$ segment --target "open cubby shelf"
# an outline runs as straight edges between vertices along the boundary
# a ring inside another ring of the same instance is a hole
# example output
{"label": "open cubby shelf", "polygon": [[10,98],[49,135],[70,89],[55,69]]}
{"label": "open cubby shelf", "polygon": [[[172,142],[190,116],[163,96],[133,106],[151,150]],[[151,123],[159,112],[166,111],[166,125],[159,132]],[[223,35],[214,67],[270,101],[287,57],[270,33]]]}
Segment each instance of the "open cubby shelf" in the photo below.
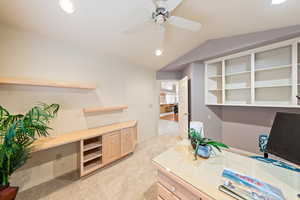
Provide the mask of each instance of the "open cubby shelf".
{"label": "open cubby shelf", "polygon": [[[300,94],[300,37],[289,40],[230,55],[205,62],[205,86],[206,90],[205,94],[206,105],[227,105],[271,107],[296,107],[300,106],[300,101],[297,100],[296,95]],[[210,78],[216,76],[219,78]]]}
{"label": "open cubby shelf", "polygon": [[84,140],[83,149],[84,151],[88,151],[93,149],[98,148],[102,146],[102,138],[100,137],[95,137],[97,138],[93,138]]}
{"label": "open cubby shelf", "polygon": [[103,145],[99,142],[100,143],[95,143],[89,144],[84,146],[84,151],[86,151],[97,148],[102,146]]}
{"label": "open cubby shelf", "polygon": [[278,70],[282,69],[291,68],[292,66],[292,64],[288,64],[290,65],[277,66],[265,67],[256,67],[255,72],[265,71],[274,70]]}
{"label": "open cubby shelf", "polygon": [[239,90],[250,89],[250,87],[242,87],[238,88],[239,87],[235,88],[227,88],[224,90]]}
{"label": "open cubby shelf", "polygon": [[214,76],[209,77],[207,78],[213,79],[218,78],[222,78],[222,75],[216,75]]}
{"label": "open cubby shelf", "polygon": [[84,176],[86,174],[88,174],[96,170],[101,168],[102,166],[102,158],[98,158],[93,160],[92,160],[83,164],[83,172]]}
{"label": "open cubby shelf", "polygon": [[225,76],[234,76],[246,74],[251,73],[251,71],[241,71],[243,72],[239,72],[233,73],[225,74]]}
{"label": "open cubby shelf", "polygon": [[94,150],[86,151],[84,153],[84,157],[83,161],[86,162],[87,162],[100,157],[102,156],[102,150],[100,149],[92,149]]}
{"label": "open cubby shelf", "polygon": [[81,141],[81,174],[84,175],[89,173],[97,169],[101,168],[102,164],[103,166],[102,159],[102,136],[100,136],[96,137],[87,139]]}

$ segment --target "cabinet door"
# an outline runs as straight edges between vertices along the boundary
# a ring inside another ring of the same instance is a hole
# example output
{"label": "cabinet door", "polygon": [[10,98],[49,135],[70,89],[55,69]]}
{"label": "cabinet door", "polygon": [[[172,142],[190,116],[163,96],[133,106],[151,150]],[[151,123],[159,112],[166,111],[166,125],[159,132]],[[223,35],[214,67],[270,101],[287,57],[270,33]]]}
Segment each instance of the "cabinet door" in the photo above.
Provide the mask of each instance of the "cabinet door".
{"label": "cabinet door", "polygon": [[133,148],[135,149],[138,142],[138,139],[137,126],[134,127],[129,129],[131,129],[131,131],[133,139],[133,145],[134,143],[133,147],[134,146]]}
{"label": "cabinet door", "polygon": [[134,146],[133,135],[131,129],[132,128],[126,128],[128,129],[123,129],[122,132],[121,136],[122,146],[121,144],[122,150],[122,156],[126,155],[132,152],[133,152]]}
{"label": "cabinet door", "polygon": [[103,163],[104,165],[114,161],[120,158],[121,156],[121,133],[120,131],[116,131],[108,134],[105,134],[103,137],[102,146],[103,144]]}

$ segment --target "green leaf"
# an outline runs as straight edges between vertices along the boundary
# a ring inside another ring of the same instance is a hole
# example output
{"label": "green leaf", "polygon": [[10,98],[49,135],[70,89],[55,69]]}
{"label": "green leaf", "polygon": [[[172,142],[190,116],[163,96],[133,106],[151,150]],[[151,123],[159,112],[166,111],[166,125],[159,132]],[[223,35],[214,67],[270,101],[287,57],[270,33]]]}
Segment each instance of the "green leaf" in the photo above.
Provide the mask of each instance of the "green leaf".
{"label": "green leaf", "polygon": [[4,185],[8,184],[9,180],[9,176],[15,172],[19,168],[24,165],[30,156],[31,148],[32,143],[40,136],[47,136],[49,135],[48,131],[52,129],[46,125],[55,117],[59,109],[59,104],[53,104],[49,105],[45,104],[41,104],[34,107],[30,110],[24,115],[23,114],[11,115],[7,110],[0,106],[0,184]]}

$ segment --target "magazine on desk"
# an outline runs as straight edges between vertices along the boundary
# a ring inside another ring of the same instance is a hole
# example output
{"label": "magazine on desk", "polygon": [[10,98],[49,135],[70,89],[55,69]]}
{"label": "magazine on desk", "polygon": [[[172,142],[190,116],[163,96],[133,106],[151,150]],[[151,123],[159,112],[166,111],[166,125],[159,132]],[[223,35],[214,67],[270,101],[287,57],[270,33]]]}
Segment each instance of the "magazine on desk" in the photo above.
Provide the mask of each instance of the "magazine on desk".
{"label": "magazine on desk", "polygon": [[225,168],[222,174],[223,179],[223,183],[224,184],[219,187],[220,191],[224,192],[232,196],[237,199],[242,200],[286,200],[283,195],[280,189],[277,188],[267,183],[263,182],[259,180],[242,174],[226,169]]}

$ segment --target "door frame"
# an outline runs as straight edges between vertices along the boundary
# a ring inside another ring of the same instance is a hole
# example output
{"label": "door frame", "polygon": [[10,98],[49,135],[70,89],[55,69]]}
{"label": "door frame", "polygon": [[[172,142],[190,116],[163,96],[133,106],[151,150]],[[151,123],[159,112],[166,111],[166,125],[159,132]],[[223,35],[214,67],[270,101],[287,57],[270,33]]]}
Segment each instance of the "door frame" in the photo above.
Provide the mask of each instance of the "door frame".
{"label": "door frame", "polygon": [[[159,135],[159,129],[160,111],[160,96],[161,82],[166,81],[177,81],[179,84],[179,82],[183,77],[179,79],[172,79],[160,80],[156,80],[156,84],[157,92],[156,90],[157,95],[157,99],[158,105],[156,111],[157,109],[157,123],[156,127],[157,131],[157,135]],[[188,76],[188,111],[189,115],[188,116],[188,129],[190,128],[191,114],[191,80]],[[179,113],[179,110],[178,111]]]}

